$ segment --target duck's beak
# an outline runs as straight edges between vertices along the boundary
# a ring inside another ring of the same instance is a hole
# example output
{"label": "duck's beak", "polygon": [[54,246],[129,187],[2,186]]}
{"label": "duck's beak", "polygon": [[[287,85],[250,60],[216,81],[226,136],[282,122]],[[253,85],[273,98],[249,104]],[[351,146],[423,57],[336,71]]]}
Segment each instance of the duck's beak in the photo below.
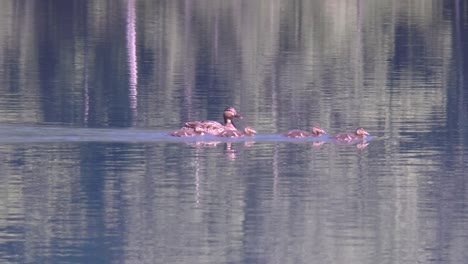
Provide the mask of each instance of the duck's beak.
{"label": "duck's beak", "polygon": [[241,115],[237,114],[233,116],[240,119],[244,119],[243,118]]}

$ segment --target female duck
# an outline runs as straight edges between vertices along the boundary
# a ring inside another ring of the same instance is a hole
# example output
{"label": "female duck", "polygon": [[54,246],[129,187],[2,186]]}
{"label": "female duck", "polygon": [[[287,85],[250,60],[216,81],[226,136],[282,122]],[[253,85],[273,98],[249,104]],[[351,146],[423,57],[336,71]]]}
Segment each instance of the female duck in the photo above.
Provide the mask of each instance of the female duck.
{"label": "female duck", "polygon": [[233,138],[238,137],[251,136],[257,133],[256,130],[249,126],[248,126],[244,128],[244,131],[234,130],[226,130],[219,134],[220,137],[228,137]]}
{"label": "female duck", "polygon": [[203,129],[202,128],[197,126],[198,127],[191,128],[187,127],[183,127],[178,130],[175,131],[169,134],[172,136],[181,137],[188,137],[197,136],[201,136],[205,134]]}
{"label": "female duck", "polygon": [[356,129],[357,130],[353,133],[341,133],[336,135],[332,137],[331,138],[339,142],[345,143],[349,143],[354,141],[357,140],[364,139],[368,136],[370,135],[364,128],[360,127]]}
{"label": "female duck", "polygon": [[292,138],[298,138],[313,137],[317,137],[327,133],[327,132],[320,127],[316,125],[315,125],[311,127],[311,132],[309,132],[302,130],[297,130],[299,129],[292,130],[282,135],[284,136]]}
{"label": "female duck", "polygon": [[234,118],[243,118],[236,111],[233,107],[226,107],[223,113],[224,121],[224,125],[216,121],[207,120],[203,121],[192,121],[186,122],[184,127],[170,134],[183,134],[187,131],[194,130],[186,133],[190,134],[196,134],[202,132],[205,134],[218,135],[226,130],[237,130],[232,120]]}

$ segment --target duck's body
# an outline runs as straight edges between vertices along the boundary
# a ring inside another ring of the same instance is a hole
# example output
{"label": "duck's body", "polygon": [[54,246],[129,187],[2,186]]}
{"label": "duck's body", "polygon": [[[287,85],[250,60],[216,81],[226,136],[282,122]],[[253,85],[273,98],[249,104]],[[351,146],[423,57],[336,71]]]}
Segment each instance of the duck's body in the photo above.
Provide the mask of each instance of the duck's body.
{"label": "duck's body", "polygon": [[283,136],[291,138],[302,138],[310,136],[310,132],[304,130],[294,129],[295,130],[291,130],[284,134],[283,135]]}
{"label": "duck's body", "polygon": [[314,125],[316,126],[312,126],[311,131],[311,132],[306,131],[302,130],[297,130],[299,129],[292,130],[282,135],[284,136],[292,138],[298,138],[313,137],[317,137],[327,133],[324,130],[318,126]]}
{"label": "duck's body", "polygon": [[251,136],[257,133],[256,130],[249,126],[248,126],[244,128],[244,131],[234,130],[226,130],[219,134],[220,137],[228,137],[233,138],[238,137]]}
{"label": "duck's body", "polygon": [[212,135],[218,135],[225,131],[232,130],[236,130],[236,128],[233,123],[232,121],[226,123],[226,125],[222,125],[221,123],[214,121],[208,120],[204,120],[206,121],[190,121],[185,123],[185,127],[190,129],[198,127],[198,128],[202,129],[204,133]]}
{"label": "duck's body", "polygon": [[224,125],[216,121],[209,120],[201,121],[192,121],[186,122],[184,127],[170,134],[178,134],[175,132],[181,131],[180,134],[184,134],[187,131],[193,130],[192,132],[188,132],[189,135],[198,133],[196,130],[203,132],[203,134],[220,135],[222,132],[230,130],[237,130],[232,120],[234,118],[242,118],[236,111],[233,107],[227,107],[224,111],[223,115],[224,119]]}
{"label": "duck's body", "polygon": [[354,133],[340,133],[336,135],[331,137],[333,139],[339,142],[344,143],[349,143],[357,140],[361,140],[366,138],[366,137],[370,135],[364,128],[360,127],[359,129],[358,127]]}
{"label": "duck's body", "polygon": [[201,136],[205,134],[204,130],[199,127],[183,127],[169,134],[172,136],[181,137],[188,137],[197,136]]}

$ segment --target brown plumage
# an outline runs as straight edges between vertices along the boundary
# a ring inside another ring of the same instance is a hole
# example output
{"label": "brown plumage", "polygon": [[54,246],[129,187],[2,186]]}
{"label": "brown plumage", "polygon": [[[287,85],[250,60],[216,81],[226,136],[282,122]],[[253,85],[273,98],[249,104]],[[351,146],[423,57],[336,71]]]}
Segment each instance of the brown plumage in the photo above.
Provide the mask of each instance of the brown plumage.
{"label": "brown plumage", "polygon": [[[224,125],[216,121],[209,120],[199,121],[190,121],[185,123],[185,126],[178,130],[171,133],[171,135],[176,134],[182,134],[183,137],[185,132],[188,134],[187,137],[193,134],[198,135],[201,131],[205,134],[218,135],[227,130],[236,130],[236,128],[232,120],[232,119],[237,118],[243,118],[236,111],[233,107],[226,107],[223,113]],[[187,132],[189,130],[194,130],[191,132]]]}
{"label": "brown plumage", "polygon": [[187,127],[183,127],[169,134],[172,136],[181,137],[182,137],[201,136],[205,134],[203,129],[199,127],[192,127],[194,128]]}
{"label": "brown plumage", "polygon": [[236,137],[240,137],[249,136],[253,135],[257,133],[256,130],[249,126],[248,126],[244,128],[244,131],[234,130],[226,130],[219,134],[220,137],[232,137],[230,138]]}
{"label": "brown plumage", "polygon": [[340,133],[336,135],[331,137],[333,139],[337,141],[347,143],[347,142],[351,142],[355,140],[361,139],[365,139],[366,137],[370,135],[364,128],[360,127],[356,129],[357,130],[353,133]]}
{"label": "brown plumage", "polygon": [[306,131],[302,130],[297,130],[299,129],[292,130],[282,135],[284,136],[292,138],[296,138],[313,137],[317,137],[323,135],[321,134],[326,134],[326,131],[316,125],[315,125],[311,127],[311,132]]}

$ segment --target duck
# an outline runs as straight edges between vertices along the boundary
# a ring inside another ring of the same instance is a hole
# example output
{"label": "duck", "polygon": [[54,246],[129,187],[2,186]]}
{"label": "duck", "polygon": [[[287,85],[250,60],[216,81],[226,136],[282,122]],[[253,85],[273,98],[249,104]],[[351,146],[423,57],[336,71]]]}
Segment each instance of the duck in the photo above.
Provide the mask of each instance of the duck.
{"label": "duck", "polygon": [[251,136],[257,133],[257,132],[254,128],[250,126],[246,126],[243,131],[235,130],[226,130],[219,134],[218,136],[223,137],[228,137],[233,138],[238,137]]}
{"label": "duck", "polygon": [[[183,137],[185,132],[189,135],[195,134],[203,132],[203,134],[218,135],[227,130],[237,130],[232,120],[232,119],[237,118],[242,119],[242,116],[238,114],[234,107],[229,106],[225,108],[223,113],[224,121],[224,125],[216,121],[209,120],[199,121],[189,121],[185,123],[184,127],[171,133],[171,134],[182,134]],[[195,130],[191,132],[186,132],[189,130]]]}
{"label": "duck", "polygon": [[170,133],[171,136],[180,137],[185,137],[202,136],[205,134],[203,129],[201,127],[197,126],[192,128],[190,127],[183,127],[177,130]]}
{"label": "duck", "polygon": [[298,138],[313,137],[317,137],[327,133],[327,132],[320,127],[321,126],[315,125],[311,127],[311,132],[306,131],[302,130],[297,130],[299,129],[292,130],[284,134],[283,135],[283,136],[293,138]]}
{"label": "duck", "polygon": [[357,130],[353,133],[340,133],[336,135],[331,137],[331,139],[333,139],[339,142],[346,143],[352,142],[356,140],[359,140],[364,139],[370,135],[364,128],[360,127],[356,129]]}

